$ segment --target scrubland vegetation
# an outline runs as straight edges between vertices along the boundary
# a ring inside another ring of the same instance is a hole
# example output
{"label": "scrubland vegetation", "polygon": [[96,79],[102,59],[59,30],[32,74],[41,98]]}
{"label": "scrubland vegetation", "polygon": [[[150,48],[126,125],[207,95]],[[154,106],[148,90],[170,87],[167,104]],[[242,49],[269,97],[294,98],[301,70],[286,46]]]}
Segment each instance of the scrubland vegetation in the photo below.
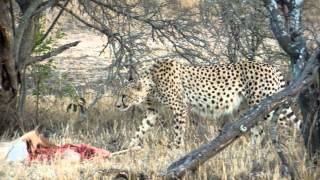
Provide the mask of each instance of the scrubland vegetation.
{"label": "scrubland vegetation", "polygon": [[[121,113],[114,107],[118,90],[130,80],[139,78],[140,63],[167,58],[174,58],[193,64],[232,63],[244,60],[251,61],[262,61],[278,67],[285,75],[287,81],[294,82],[300,77],[305,65],[313,56],[319,67],[320,58],[319,45],[320,25],[319,2],[315,0],[303,1],[270,0],[252,1],[228,1],[220,0],[212,1],[184,0],[180,1],[162,0],[128,0],[112,1],[90,0],[51,1],[37,0],[27,2],[22,0],[10,1],[0,1],[0,43],[0,142],[13,140],[40,124],[46,128],[44,132],[52,142],[58,145],[68,143],[80,144],[85,143],[114,152],[126,149],[143,116],[143,111],[138,106]],[[240,119],[239,113],[217,119],[204,118],[190,112],[185,137],[185,148],[172,150],[166,146],[173,140],[173,131],[170,111],[161,109],[165,121],[158,122],[155,128],[148,133],[142,150],[124,153],[105,159],[97,158],[93,160],[80,162],[71,162],[59,159],[49,162],[17,163],[0,163],[0,179],[161,179],[160,174],[166,171],[169,165],[186,154],[217,137],[222,126]],[[233,179],[237,180],[248,179],[290,179],[290,176],[283,176],[286,171],[272,143],[270,135],[270,122],[264,122],[265,133],[261,138],[259,144],[253,145],[249,135],[240,137],[218,154],[195,169],[189,169],[183,179]],[[295,110],[303,123],[301,132],[293,128],[279,129],[281,147],[290,166],[293,170],[295,179],[312,180],[320,179],[319,155],[320,143],[320,96],[319,69],[313,72],[311,81],[299,90],[299,95],[290,98],[290,104],[295,105]],[[79,98],[85,98],[87,110],[84,117],[77,111],[66,112],[70,103],[76,104]],[[243,107],[242,114],[247,110]]]}
{"label": "scrubland vegetation", "polygon": [[[166,167],[179,157],[215,137],[217,133],[219,122],[208,119],[198,117],[193,115],[193,121],[188,123],[186,138],[186,147],[181,150],[172,151],[165,146],[171,141],[173,134],[171,122],[166,120],[165,124],[158,122],[157,127],[150,132],[147,136],[143,150],[115,156],[108,159],[97,159],[92,161],[76,162],[71,162],[59,160],[52,162],[9,165],[1,165],[0,177],[4,178],[23,179],[98,179],[111,179],[116,177],[117,173],[112,173],[111,169],[127,170],[133,173],[138,173],[132,176],[132,179],[140,173],[153,177],[155,179],[159,178],[158,173],[166,169]],[[141,112],[138,108],[134,111],[122,112],[117,111],[114,107],[114,98],[109,96],[101,99],[93,109],[88,112],[88,119],[80,124],[78,121],[78,113],[66,113],[66,107],[71,99],[58,99],[55,101],[50,101],[40,102],[39,117],[39,122],[46,126],[51,141],[58,145],[68,143],[85,143],[106,149],[112,152],[118,151],[126,147],[129,141],[140,122],[141,116]],[[243,137],[234,143],[224,151],[187,176],[187,179],[281,179],[281,164],[269,137],[266,137],[262,146],[252,146],[251,142],[249,137]],[[305,150],[302,139],[298,132],[289,131],[289,134],[281,136],[284,143],[283,148],[288,158],[289,162],[295,166],[299,179],[316,179],[320,178],[319,167],[315,167],[310,161],[306,161],[307,156]],[[36,115],[33,107],[35,106],[33,99],[28,99],[27,107],[28,107],[26,116],[30,119],[34,119]],[[3,140],[12,139],[4,135],[0,138]],[[170,114],[166,116],[166,119],[170,119]],[[164,108],[163,112],[168,112]]]}

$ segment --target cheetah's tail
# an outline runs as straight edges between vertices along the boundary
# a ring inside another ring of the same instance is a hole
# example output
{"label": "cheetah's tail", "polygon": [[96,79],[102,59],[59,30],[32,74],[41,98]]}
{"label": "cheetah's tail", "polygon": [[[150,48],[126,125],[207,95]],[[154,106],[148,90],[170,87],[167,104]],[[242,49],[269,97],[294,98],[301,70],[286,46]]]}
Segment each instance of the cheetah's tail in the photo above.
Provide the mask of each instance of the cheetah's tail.
{"label": "cheetah's tail", "polygon": [[296,128],[299,129],[301,128],[301,125],[302,121],[296,116],[294,112],[293,112],[291,107],[283,109],[279,117],[279,121],[283,121],[282,122],[285,120],[289,120],[288,121],[293,123]]}

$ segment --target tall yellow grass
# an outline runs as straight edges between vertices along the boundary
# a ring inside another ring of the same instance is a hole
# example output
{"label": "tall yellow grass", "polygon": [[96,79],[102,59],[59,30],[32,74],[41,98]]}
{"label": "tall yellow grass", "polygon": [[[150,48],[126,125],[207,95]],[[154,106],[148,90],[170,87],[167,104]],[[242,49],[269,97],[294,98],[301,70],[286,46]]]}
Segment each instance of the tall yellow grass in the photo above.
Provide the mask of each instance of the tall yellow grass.
{"label": "tall yellow grass", "polygon": [[[116,156],[109,159],[98,159],[91,161],[86,161],[81,163],[67,162],[61,160],[57,160],[51,163],[33,163],[28,165],[22,164],[1,164],[0,173],[0,179],[110,179],[114,178],[110,174],[106,174],[100,170],[113,168],[118,169],[123,169],[152,175],[154,179],[158,179],[156,174],[166,169],[172,162],[188,152],[213,138],[216,134],[217,124],[212,120],[202,119],[194,117],[197,121],[188,123],[186,138],[186,147],[181,150],[171,150],[166,147],[172,136],[171,120],[165,121],[168,123],[160,124],[147,135],[144,148],[140,151]],[[119,112],[113,108],[115,98],[109,97],[105,97],[92,109],[88,113],[89,116],[86,122],[80,123],[73,123],[69,120],[77,121],[77,114],[67,114],[65,110],[68,100],[64,99],[40,104],[41,108],[39,121],[51,130],[51,135],[50,139],[57,144],[72,143],[86,143],[109,150],[113,152],[120,150],[126,147],[129,141],[140,121],[142,113],[137,108],[132,116],[132,111],[125,112]],[[281,179],[280,170],[280,162],[268,137],[264,147],[250,145],[247,138],[243,138],[237,141],[218,155],[207,162],[193,173],[188,174],[185,179],[272,179],[274,180]],[[285,143],[284,149],[291,164],[295,166],[299,179],[320,179],[320,168],[306,165],[306,157],[303,145],[299,136],[293,138],[289,138]],[[29,98],[28,103],[27,116],[31,119],[35,117],[34,104]],[[9,139],[6,137],[1,137],[2,140]]]}

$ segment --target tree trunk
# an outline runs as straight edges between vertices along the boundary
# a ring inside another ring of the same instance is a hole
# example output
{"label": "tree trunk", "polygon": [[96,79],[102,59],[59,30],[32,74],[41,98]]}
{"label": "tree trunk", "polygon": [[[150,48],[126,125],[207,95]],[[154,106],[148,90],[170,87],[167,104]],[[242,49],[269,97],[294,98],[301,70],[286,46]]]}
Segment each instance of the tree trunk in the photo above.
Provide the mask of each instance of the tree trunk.
{"label": "tree trunk", "polygon": [[305,145],[311,158],[314,158],[319,160],[320,154],[320,83],[320,69],[318,69],[317,78],[316,76],[317,79],[313,85],[309,88],[309,91],[305,91],[302,95],[304,97],[301,102],[304,107],[304,117],[303,134]]}
{"label": "tree trunk", "polygon": [[[301,75],[301,73],[310,55],[308,51],[303,33],[301,30],[301,11],[304,1],[287,1],[281,0],[276,2],[269,0],[264,0],[266,8],[269,13],[270,24],[274,35],[278,41],[279,45],[288,55],[290,57],[292,74],[293,79],[298,79]],[[303,120],[302,131],[307,149],[309,153],[310,157],[312,157],[320,152],[320,96],[320,79],[319,81],[320,74],[319,69],[311,86],[310,86],[300,94],[298,102],[302,112]]]}
{"label": "tree trunk", "polygon": [[[33,0],[16,0],[16,2],[19,6],[20,9],[19,18],[12,17],[14,16],[11,0],[0,0],[0,135],[7,131],[19,129],[23,130],[26,128],[32,128],[37,125],[29,123],[24,118],[24,96],[22,96],[24,89],[19,91],[20,81],[20,72],[24,70],[25,67],[33,63],[39,62],[57,55],[70,48],[77,45],[80,41],[78,41],[63,45],[52,50],[52,51],[40,56],[32,56],[32,52],[35,44],[37,30],[39,29],[40,19],[41,13],[48,8],[56,5],[55,1]],[[53,23],[47,33],[54,27]],[[18,91],[20,95],[18,100],[17,97]],[[14,23],[15,19],[17,19],[18,23]],[[61,16],[59,15],[56,20]],[[46,37],[45,35],[42,40]]]}
{"label": "tree trunk", "polygon": [[[0,12],[2,13],[0,16],[0,59],[1,65],[0,72],[1,76],[0,87],[0,134],[6,131],[15,130],[18,128],[23,130],[24,128],[23,116],[19,113],[17,104],[18,100],[17,96],[20,83],[20,72],[25,66],[25,62],[30,60],[35,41],[35,36],[36,30],[39,24],[39,13],[35,13],[35,11],[42,2],[39,0],[35,1],[17,0],[19,6],[22,14],[17,27],[13,26],[15,17],[10,17],[10,13],[11,15],[15,14],[9,11],[13,9],[8,0],[2,0],[0,3]],[[14,28],[16,29],[14,35],[13,32]],[[19,106],[23,105],[20,101]]]}
{"label": "tree trunk", "polygon": [[17,98],[16,98],[18,87],[18,73],[16,69],[16,64],[11,52],[13,48],[13,41],[12,26],[9,9],[7,1],[0,1],[0,13],[1,11],[0,20],[0,115],[0,134],[7,130],[18,127],[18,119],[16,113],[16,102]]}
{"label": "tree trunk", "polygon": [[[39,7],[44,4],[42,0],[35,0],[31,1],[27,0],[15,0],[19,6],[21,14],[20,18],[10,17],[14,15],[12,4],[10,4],[10,0],[0,0],[0,12],[2,13],[0,16],[0,59],[1,65],[0,72],[1,76],[0,83],[0,135],[5,131],[15,130],[18,128],[24,131],[24,125],[28,124],[24,122],[23,113],[24,101],[16,97],[19,91],[19,85],[21,84],[20,77],[20,72],[26,67],[26,63],[32,61],[33,57],[31,56],[35,43],[35,35],[39,26],[40,12]],[[20,22],[14,23],[14,19],[19,19]]]}

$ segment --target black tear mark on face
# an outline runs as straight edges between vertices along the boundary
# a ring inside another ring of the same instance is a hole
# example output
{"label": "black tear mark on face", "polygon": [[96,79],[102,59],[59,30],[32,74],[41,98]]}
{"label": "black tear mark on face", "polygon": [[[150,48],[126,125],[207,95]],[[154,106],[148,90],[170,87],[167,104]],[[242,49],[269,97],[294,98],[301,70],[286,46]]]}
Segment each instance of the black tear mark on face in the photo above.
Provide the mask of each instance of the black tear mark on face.
{"label": "black tear mark on face", "polygon": [[127,108],[129,106],[125,104],[125,100],[129,97],[127,95],[123,94],[122,97],[122,104],[124,108]]}

